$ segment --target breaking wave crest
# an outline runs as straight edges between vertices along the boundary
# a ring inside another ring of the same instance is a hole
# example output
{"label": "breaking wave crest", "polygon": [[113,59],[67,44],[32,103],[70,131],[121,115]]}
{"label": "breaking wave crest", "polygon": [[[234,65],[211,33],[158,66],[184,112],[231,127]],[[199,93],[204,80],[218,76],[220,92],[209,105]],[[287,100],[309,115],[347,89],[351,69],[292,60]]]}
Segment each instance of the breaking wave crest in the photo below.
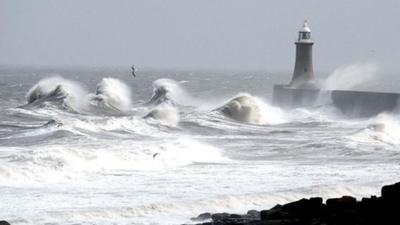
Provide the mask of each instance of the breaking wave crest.
{"label": "breaking wave crest", "polygon": [[56,76],[56,77],[45,78],[41,80],[29,90],[26,96],[27,101],[28,105],[39,106],[46,102],[58,102],[65,108],[74,110],[78,111],[85,108],[87,105],[87,93],[82,87],[79,83]]}
{"label": "breaking wave crest", "polygon": [[281,123],[285,121],[282,115],[282,112],[277,108],[272,107],[265,103],[260,99],[249,94],[245,93],[241,93],[227,102],[227,103],[218,109],[225,116],[238,121],[246,123],[257,124],[274,124]]}
{"label": "breaking wave crest", "polygon": [[60,77],[49,77],[41,80],[29,90],[26,96],[27,102],[28,104],[23,107],[32,106],[42,106],[50,103],[58,105],[64,109],[68,109],[77,112],[95,112],[100,109],[104,111],[105,110],[112,112],[126,112],[130,110],[131,106],[131,90],[127,85],[118,79],[110,78],[103,78],[101,82],[97,84],[96,90],[95,94],[89,94],[79,83]]}
{"label": "breaking wave crest", "polygon": [[126,84],[119,80],[114,78],[103,78],[101,82],[97,84],[97,87],[95,95],[92,98],[96,106],[102,107],[108,109],[125,112],[129,110],[131,106],[131,90]]}
{"label": "breaking wave crest", "polygon": [[393,146],[396,151],[398,150],[397,147],[400,143],[400,120],[395,114],[382,113],[373,118],[369,119],[364,122],[365,127],[355,134],[350,136],[350,139],[354,140],[358,142],[377,142],[382,144],[389,145]]}
{"label": "breaking wave crest", "polygon": [[164,103],[176,104],[183,105],[193,105],[193,100],[183,87],[181,86],[179,82],[169,79],[159,79],[153,82],[153,94],[151,98],[148,102],[147,104],[150,105],[158,105]]}
{"label": "breaking wave crest", "polygon": [[177,126],[178,123],[180,119],[179,112],[176,107],[172,106],[168,104],[163,104],[156,107],[147,114],[144,118],[147,119],[151,119],[156,120],[162,123],[163,124],[170,126]]}

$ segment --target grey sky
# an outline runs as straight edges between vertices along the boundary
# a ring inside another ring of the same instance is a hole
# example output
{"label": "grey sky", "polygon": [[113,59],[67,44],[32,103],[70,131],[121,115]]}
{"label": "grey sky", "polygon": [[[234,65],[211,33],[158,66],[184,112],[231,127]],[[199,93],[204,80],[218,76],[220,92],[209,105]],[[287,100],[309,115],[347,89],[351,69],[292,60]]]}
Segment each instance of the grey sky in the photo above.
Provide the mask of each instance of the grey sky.
{"label": "grey sky", "polygon": [[245,0],[241,1],[225,0],[112,0],[71,0],[67,1],[45,0],[26,1],[8,0],[0,0],[0,65],[99,66],[128,66],[133,63],[142,67],[168,68],[233,69],[252,69],[289,71],[293,69],[295,40],[299,29],[304,19],[308,19],[312,30],[312,36],[316,43],[314,47],[314,65],[316,71],[331,71],[336,67],[357,62],[375,62],[386,71],[400,71],[400,0],[337,0],[333,1],[311,0]]}

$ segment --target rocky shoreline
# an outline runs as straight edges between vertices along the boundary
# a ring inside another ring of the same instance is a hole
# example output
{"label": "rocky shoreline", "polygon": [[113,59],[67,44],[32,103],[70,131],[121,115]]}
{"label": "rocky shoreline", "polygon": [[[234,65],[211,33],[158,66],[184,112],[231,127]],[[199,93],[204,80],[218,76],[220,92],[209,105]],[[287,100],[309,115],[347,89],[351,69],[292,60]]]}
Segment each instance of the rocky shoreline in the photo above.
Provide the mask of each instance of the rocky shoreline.
{"label": "rocky shoreline", "polygon": [[[327,199],[324,204],[322,197],[315,197],[307,199],[303,199],[283,205],[278,205],[268,210],[260,210],[262,211],[251,210],[244,214],[214,213],[216,214],[204,213],[190,220],[199,225],[400,225],[400,182],[395,184],[383,186],[381,190],[381,197],[374,196],[363,198],[359,202],[353,196],[343,196],[340,198],[335,198]],[[3,220],[0,225],[10,225],[8,222]]]}
{"label": "rocky shoreline", "polygon": [[221,213],[212,214],[208,213],[204,213],[191,220],[198,225],[396,225],[400,224],[400,182],[395,184],[381,187],[381,197],[373,196],[357,201],[354,197],[348,196],[344,196],[340,198],[335,198],[327,199],[324,203],[322,198],[318,197],[307,199],[303,199],[283,205],[278,205],[268,210],[260,210],[262,211],[251,210],[242,215],[237,214]]}

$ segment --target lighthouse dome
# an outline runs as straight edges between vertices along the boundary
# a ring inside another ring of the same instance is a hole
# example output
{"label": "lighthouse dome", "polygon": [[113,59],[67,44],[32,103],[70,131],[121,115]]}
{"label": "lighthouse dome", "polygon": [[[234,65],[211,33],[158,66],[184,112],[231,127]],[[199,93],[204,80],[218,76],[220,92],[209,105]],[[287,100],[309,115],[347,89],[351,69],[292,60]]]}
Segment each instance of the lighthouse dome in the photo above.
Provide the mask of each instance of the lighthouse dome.
{"label": "lighthouse dome", "polygon": [[308,26],[308,22],[306,21],[304,21],[303,25],[299,32],[305,32],[310,33],[311,31],[310,27]]}

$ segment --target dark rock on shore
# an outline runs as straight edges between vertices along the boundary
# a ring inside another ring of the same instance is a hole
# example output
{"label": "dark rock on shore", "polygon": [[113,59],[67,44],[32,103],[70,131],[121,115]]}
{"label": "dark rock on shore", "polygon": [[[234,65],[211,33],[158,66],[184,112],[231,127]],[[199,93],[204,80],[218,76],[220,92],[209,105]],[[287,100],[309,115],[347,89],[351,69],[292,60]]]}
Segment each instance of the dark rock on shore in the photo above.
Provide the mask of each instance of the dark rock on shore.
{"label": "dark rock on shore", "polygon": [[211,215],[212,217],[211,213],[203,213],[198,216],[190,219],[193,221],[202,221],[207,220],[212,218]]}
{"label": "dark rock on shore", "polygon": [[0,225],[9,225],[11,224],[6,221],[0,221]]}
{"label": "dark rock on shore", "polygon": [[319,197],[307,199],[303,199],[283,205],[278,205],[268,210],[260,210],[262,211],[251,210],[242,215],[225,213],[220,213],[212,214],[208,213],[202,214],[191,220],[198,221],[210,220],[210,222],[203,222],[198,225],[396,225],[400,224],[400,182],[395,184],[382,187],[381,192],[381,197],[372,196],[368,198],[363,198],[360,202],[351,196],[345,196],[338,198],[327,199],[326,204],[323,203],[323,199]]}

